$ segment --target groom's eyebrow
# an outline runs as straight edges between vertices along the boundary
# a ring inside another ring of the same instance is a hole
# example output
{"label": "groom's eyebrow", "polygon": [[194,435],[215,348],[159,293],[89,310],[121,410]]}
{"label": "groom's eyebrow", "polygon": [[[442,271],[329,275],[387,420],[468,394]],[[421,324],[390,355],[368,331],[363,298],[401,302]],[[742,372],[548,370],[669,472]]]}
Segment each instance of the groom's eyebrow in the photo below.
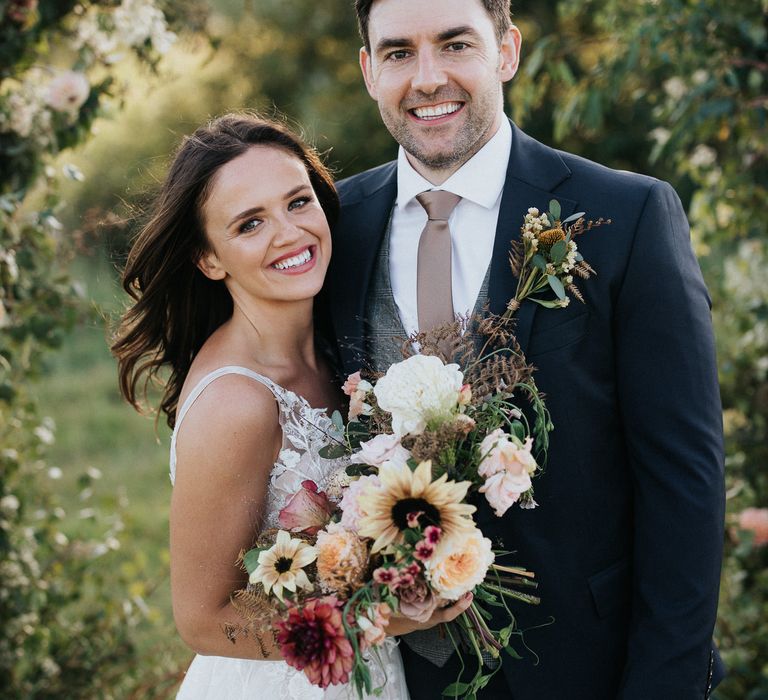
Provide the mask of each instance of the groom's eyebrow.
{"label": "groom's eyebrow", "polygon": [[[252,207],[241,212],[231,219],[231,221],[227,224],[227,228],[247,217],[254,216],[261,213],[265,210],[265,206],[255,206],[257,207]],[[311,187],[305,183],[292,189],[283,196],[283,199],[287,200],[299,193],[303,191],[311,191]]]}
{"label": "groom's eyebrow", "polygon": [[[479,37],[478,33],[471,26],[465,25],[454,27],[442,31],[436,35],[436,41],[441,42],[448,41],[457,37],[466,35],[475,38]],[[384,38],[379,41],[376,46],[376,53],[379,54],[389,49],[400,48],[411,45],[413,40],[405,37],[393,37],[391,38]]]}

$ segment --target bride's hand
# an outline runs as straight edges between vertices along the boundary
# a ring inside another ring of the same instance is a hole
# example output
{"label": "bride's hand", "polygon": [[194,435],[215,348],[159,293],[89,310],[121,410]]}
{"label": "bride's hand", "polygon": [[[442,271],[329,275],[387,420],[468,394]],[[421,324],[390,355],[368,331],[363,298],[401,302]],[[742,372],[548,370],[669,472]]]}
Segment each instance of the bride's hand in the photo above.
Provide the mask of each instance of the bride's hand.
{"label": "bride's hand", "polygon": [[418,622],[409,618],[396,614],[392,616],[386,629],[387,634],[391,636],[398,636],[419,630],[425,630],[440,624],[452,621],[467,609],[471,605],[473,598],[472,593],[467,593],[457,601],[445,607],[438,607],[426,622]]}

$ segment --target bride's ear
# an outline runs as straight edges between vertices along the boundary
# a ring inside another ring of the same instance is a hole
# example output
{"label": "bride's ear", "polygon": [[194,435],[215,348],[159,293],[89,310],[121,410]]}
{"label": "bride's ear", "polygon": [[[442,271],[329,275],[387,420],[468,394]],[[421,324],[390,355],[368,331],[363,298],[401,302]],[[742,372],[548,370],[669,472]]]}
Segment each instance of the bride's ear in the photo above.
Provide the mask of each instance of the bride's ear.
{"label": "bride's ear", "polygon": [[207,277],[212,280],[221,280],[225,278],[226,272],[220,263],[217,257],[213,251],[208,251],[198,258],[196,265],[201,272]]}

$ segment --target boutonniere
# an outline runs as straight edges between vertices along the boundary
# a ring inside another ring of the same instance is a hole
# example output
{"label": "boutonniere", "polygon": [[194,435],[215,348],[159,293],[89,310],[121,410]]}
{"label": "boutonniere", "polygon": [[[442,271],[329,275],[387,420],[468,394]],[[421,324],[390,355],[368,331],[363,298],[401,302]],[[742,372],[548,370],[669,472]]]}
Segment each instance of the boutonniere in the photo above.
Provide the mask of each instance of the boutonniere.
{"label": "boutonniere", "polygon": [[[591,229],[612,222],[601,218],[596,221],[585,221],[583,212],[576,213],[564,220],[560,220],[561,208],[557,200],[550,200],[548,213],[540,213],[537,208],[529,208],[521,228],[522,240],[514,241],[510,253],[510,266],[518,281],[515,295],[508,305],[505,316],[512,317],[524,299],[529,299],[547,308],[565,308],[570,302],[571,295],[584,304],[584,299],[574,281],[575,277],[587,279],[596,272],[584,259],[578,249],[575,238]],[[537,296],[550,289],[557,298],[549,299]]]}

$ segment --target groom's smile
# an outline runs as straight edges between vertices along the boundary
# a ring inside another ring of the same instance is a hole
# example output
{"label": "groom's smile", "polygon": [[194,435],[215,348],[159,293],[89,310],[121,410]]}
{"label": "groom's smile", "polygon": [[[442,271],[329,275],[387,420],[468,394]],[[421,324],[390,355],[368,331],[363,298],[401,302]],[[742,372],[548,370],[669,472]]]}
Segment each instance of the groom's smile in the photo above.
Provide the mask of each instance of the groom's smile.
{"label": "groom's smile", "polygon": [[405,150],[415,168],[436,185],[442,182],[480,149],[497,130],[503,118],[502,83],[512,78],[516,69],[519,50],[519,32],[512,28],[499,40],[493,21],[479,0],[378,0],[372,5],[369,21],[369,45],[361,49],[360,60],[368,92],[377,102],[386,127]]}

